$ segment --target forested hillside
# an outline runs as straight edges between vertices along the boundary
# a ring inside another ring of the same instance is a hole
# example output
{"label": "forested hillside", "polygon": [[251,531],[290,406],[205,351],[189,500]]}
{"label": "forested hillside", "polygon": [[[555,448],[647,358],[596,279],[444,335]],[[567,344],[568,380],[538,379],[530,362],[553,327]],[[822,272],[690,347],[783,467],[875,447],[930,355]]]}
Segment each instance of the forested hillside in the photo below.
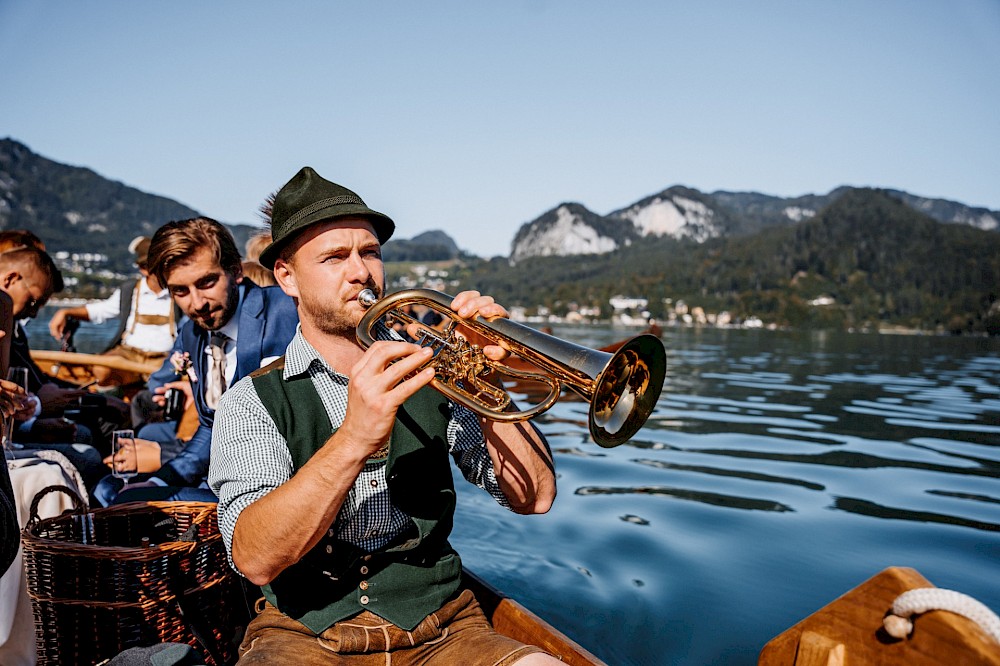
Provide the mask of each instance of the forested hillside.
{"label": "forested hillside", "polygon": [[712,312],[729,311],[736,319],[754,316],[779,325],[854,328],[894,325],[926,330],[985,331],[988,310],[1000,293],[1000,234],[961,225],[940,223],[911,209],[885,191],[860,189],[849,191],[810,220],[788,227],[767,229],[750,237],[713,239],[703,244],[669,239],[650,240],[605,256],[535,258],[518,263],[514,271],[507,261],[497,259],[470,267],[462,282],[514,303],[547,307],[559,314],[579,306],[606,306],[613,294],[648,297],[652,316],[664,319],[679,300]]}
{"label": "forested hillside", "polygon": [[[87,298],[107,296],[122,279],[135,273],[134,260],[128,250],[129,241],[137,235],[151,236],[165,222],[212,214],[200,212],[167,197],[151,194],[106,178],[88,168],[62,164],[37,154],[18,141],[0,138],[0,229],[29,229],[42,238],[64,273],[70,286],[63,295]],[[428,231],[410,240],[396,237],[385,248],[391,261],[422,261],[452,259],[463,256],[454,241],[443,231]],[[241,252],[249,237],[262,231],[261,227],[244,224],[227,224]]]}
{"label": "forested hillside", "polygon": [[105,268],[132,273],[132,261],[127,248],[129,241],[137,235],[151,235],[164,221],[197,216],[197,211],[168,198],[147,193],[103,177],[89,169],[57,163],[32,152],[25,146],[9,139],[0,140],[0,229],[32,229],[55,251],[63,250],[81,253],[96,253],[108,257]]}

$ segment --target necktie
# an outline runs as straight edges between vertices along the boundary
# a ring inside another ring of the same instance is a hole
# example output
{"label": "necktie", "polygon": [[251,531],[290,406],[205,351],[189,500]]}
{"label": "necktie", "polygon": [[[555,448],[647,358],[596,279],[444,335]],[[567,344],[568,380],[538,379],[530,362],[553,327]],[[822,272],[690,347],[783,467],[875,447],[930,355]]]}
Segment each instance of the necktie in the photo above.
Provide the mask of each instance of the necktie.
{"label": "necktie", "polygon": [[211,355],[208,381],[206,386],[205,400],[208,407],[215,410],[222,394],[226,389],[226,382],[225,378],[226,364],[225,345],[228,337],[220,333],[213,333],[210,338],[209,348]]}

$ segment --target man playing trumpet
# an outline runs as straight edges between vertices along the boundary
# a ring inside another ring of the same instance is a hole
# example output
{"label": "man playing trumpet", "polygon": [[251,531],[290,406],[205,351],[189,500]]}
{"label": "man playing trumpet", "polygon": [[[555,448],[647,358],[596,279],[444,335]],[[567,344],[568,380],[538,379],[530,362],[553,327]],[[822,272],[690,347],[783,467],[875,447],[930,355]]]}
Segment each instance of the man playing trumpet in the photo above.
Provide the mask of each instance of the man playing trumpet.
{"label": "man playing trumpet", "polygon": [[[241,663],[372,663],[392,651],[393,663],[528,664],[559,663],[536,647],[523,645],[493,632],[471,592],[460,589],[461,561],[448,542],[456,501],[448,459],[450,453],[467,479],[517,513],[545,513],[556,494],[552,455],[542,435],[530,424],[486,421],[427,386],[435,371],[426,366],[432,351],[407,342],[383,325],[367,351],[357,341],[356,330],[365,310],[356,297],[366,287],[381,295],[386,287],[380,247],[395,231],[392,219],[367,207],[359,196],[304,167],[276,194],[271,221],[273,241],[261,254],[261,264],[273,270],[280,286],[296,303],[301,324],[283,359],[245,378],[224,394],[216,414],[209,481],[219,498],[219,523],[234,568],[262,589],[268,604],[248,628],[241,650]],[[457,295],[450,306],[463,318],[508,316],[506,310],[491,298],[470,290]],[[491,344],[484,349],[488,357],[501,361],[506,352]]]}

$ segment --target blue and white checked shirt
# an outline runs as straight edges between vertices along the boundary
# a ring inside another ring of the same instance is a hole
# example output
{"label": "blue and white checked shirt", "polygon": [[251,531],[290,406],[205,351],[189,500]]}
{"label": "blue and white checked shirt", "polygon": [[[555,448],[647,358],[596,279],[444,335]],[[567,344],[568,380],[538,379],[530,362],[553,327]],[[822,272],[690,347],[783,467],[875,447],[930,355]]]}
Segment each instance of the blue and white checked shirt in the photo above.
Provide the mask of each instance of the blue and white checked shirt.
{"label": "blue and white checked shirt", "polygon": [[[286,440],[278,430],[256,392],[251,377],[244,377],[223,394],[215,415],[208,482],[219,499],[219,527],[231,560],[232,538],[236,522],[242,510],[291,478],[293,467]],[[336,519],[333,529],[338,537],[371,552],[387,544],[410,524],[409,517],[391,504],[385,474],[385,460],[368,462],[355,482]],[[447,434],[451,454],[467,480],[490,493],[501,505],[509,508],[509,503],[499,487],[477,415],[461,405],[450,403],[451,411]],[[348,378],[332,369],[303,337],[300,328],[286,350],[284,378],[308,372],[335,429],[340,426],[346,414]],[[386,340],[399,340],[398,334],[380,326],[375,337]]]}

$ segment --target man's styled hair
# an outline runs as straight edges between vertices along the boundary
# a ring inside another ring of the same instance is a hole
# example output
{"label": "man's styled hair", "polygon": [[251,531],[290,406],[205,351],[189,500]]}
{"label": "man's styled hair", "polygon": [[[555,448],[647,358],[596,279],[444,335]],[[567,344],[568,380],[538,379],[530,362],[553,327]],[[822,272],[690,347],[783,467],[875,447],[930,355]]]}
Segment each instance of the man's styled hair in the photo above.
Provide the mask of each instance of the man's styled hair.
{"label": "man's styled hair", "polygon": [[217,262],[223,270],[232,275],[238,275],[241,268],[241,256],[230,231],[220,223],[210,218],[199,217],[185,220],[169,222],[158,229],[152,239],[148,254],[148,269],[151,274],[156,276],[162,285],[167,285],[167,275],[176,265],[189,259],[201,249],[206,248],[212,251]]}
{"label": "man's styled hair", "polygon": [[34,233],[25,229],[17,229],[0,232],[0,254],[29,247],[38,250],[41,254],[41,260],[47,265],[41,269],[48,274],[51,282],[51,292],[62,292],[64,285],[62,273],[46,250],[44,242]]}
{"label": "man's styled hair", "polygon": [[16,246],[8,250],[0,251],[0,270],[16,269],[23,274],[29,270],[35,271],[47,281],[51,287],[54,275],[54,264],[45,252],[34,247],[28,246]]}
{"label": "man's styled hair", "polygon": [[14,229],[0,232],[0,251],[4,251],[12,249],[18,246],[27,246],[34,247],[45,252],[46,248],[44,242],[34,233],[25,229]]}

